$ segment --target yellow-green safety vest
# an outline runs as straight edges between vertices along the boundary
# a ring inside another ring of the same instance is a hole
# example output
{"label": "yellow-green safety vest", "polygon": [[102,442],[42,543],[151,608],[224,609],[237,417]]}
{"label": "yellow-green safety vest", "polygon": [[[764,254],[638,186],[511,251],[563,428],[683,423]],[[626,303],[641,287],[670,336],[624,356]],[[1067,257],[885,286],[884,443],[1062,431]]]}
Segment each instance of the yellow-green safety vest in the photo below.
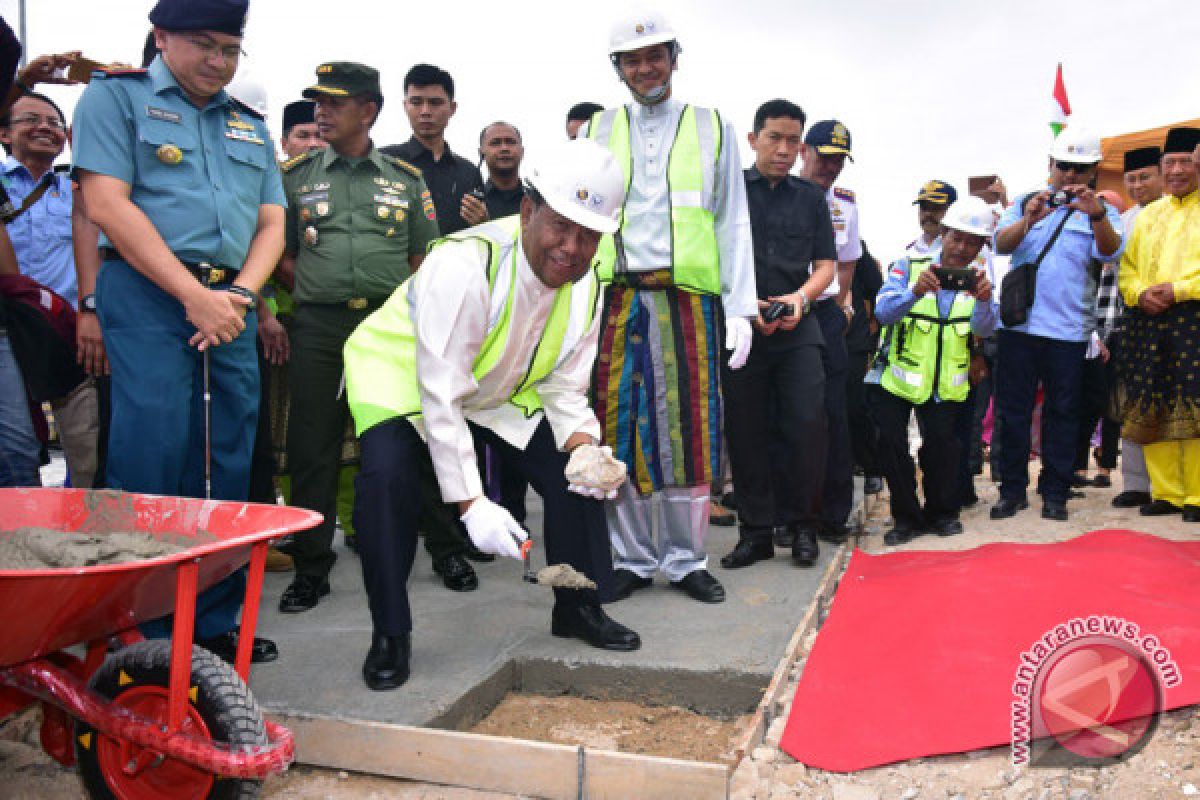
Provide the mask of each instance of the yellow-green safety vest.
{"label": "yellow-green safety vest", "polygon": [[[344,347],[346,393],[357,436],[381,422],[398,417],[418,417],[422,411],[416,364],[416,345],[413,315],[423,310],[413,308],[412,277],[405,281],[379,310],[368,316],[350,336]],[[486,266],[489,291],[489,327],[471,372],[479,382],[496,366],[508,346],[512,324],[512,305],[520,245],[520,217],[512,216],[440,239],[430,245],[430,252],[441,247],[476,247]],[[536,387],[572,350],[590,327],[597,306],[598,283],[588,275],[578,282],[566,284],[557,291],[542,335],[531,353],[528,371],[509,399],[529,418],[543,407]],[[436,260],[422,265],[422,270],[436,269]],[[426,309],[425,313],[438,313],[438,309]]]}
{"label": "yellow-green safety vest", "polygon": [[[674,285],[700,294],[717,295],[721,294],[720,257],[715,230],[716,189],[722,142],[722,123],[718,111],[686,105],[683,110],[670,149],[667,172],[668,193],[671,219],[671,266]],[[589,125],[589,137],[608,148],[622,168],[625,177],[626,201],[633,176],[629,108],[624,106],[595,113]],[[602,283],[611,283],[615,272],[625,272],[625,255],[619,232],[615,235],[605,235],[601,240],[596,257],[597,274]],[[620,221],[623,229],[625,219],[623,206]]]}
{"label": "yellow-green safety vest", "polygon": [[[962,401],[968,396],[969,380],[971,319],[976,299],[962,292],[956,293],[948,317],[941,317],[935,292],[929,292],[918,300],[903,319],[890,326],[884,337],[888,347],[888,359],[880,385],[895,395],[916,405],[925,403],[932,397],[935,387],[939,398],[944,401]],[[914,286],[921,272],[931,263],[931,257],[909,259],[909,287]]]}

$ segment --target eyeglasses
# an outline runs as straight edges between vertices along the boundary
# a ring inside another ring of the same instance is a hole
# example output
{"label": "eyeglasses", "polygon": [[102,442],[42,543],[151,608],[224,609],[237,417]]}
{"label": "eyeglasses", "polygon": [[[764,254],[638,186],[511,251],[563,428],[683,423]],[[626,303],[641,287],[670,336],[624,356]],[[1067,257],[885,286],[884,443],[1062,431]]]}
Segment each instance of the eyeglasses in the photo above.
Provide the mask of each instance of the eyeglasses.
{"label": "eyeglasses", "polygon": [[1056,161],[1055,165],[1057,169],[1065,173],[1083,174],[1090,170],[1095,165],[1060,161]]}
{"label": "eyeglasses", "polygon": [[29,125],[36,127],[43,125],[56,130],[65,130],[65,126],[59,118],[55,117],[45,117],[34,114],[30,114],[12,118],[11,123],[15,125]]}
{"label": "eyeglasses", "polygon": [[219,56],[227,62],[237,61],[243,53],[242,47],[233,45],[225,46],[218,46],[209,40],[192,36],[185,36],[184,39],[193,47],[199,50],[206,59]]}

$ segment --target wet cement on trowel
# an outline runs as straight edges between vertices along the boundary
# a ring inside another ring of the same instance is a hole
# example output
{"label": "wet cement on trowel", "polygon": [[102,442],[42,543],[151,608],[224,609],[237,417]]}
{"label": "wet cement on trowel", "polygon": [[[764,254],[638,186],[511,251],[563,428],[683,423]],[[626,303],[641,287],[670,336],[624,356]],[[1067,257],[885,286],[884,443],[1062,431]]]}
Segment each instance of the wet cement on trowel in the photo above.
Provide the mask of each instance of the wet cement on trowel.
{"label": "wet cement on trowel", "polygon": [[596,589],[596,583],[580,573],[568,564],[555,564],[540,569],[536,575],[538,585],[569,589]]}
{"label": "wet cement on trowel", "polygon": [[122,563],[169,555],[185,550],[190,545],[161,540],[149,534],[133,532],[77,533],[38,527],[23,527],[15,530],[0,530],[0,570],[28,570],[54,568],[74,568]]}

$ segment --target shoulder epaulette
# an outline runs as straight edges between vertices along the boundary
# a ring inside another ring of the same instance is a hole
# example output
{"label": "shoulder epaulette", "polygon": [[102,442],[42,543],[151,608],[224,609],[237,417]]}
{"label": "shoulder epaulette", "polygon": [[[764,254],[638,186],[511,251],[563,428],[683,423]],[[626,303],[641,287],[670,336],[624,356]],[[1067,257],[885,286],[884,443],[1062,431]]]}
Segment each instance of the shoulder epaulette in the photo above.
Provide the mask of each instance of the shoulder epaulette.
{"label": "shoulder epaulette", "polygon": [[281,171],[286,173],[305,161],[309,159],[320,151],[315,150],[309,150],[284,162],[280,167]]}
{"label": "shoulder epaulette", "polygon": [[386,154],[382,154],[385,161],[417,178],[422,178],[422,171],[418,168],[406,161],[397,157]]}
{"label": "shoulder epaulette", "polygon": [[856,201],[855,194],[852,190],[834,186],[833,193],[836,198],[852,203]]}
{"label": "shoulder epaulette", "polygon": [[265,121],[264,115],[256,109],[246,104],[230,94],[230,99],[232,104],[239,112],[244,113],[252,117],[261,121]]}
{"label": "shoulder epaulette", "polygon": [[112,68],[102,69],[94,71],[93,78],[123,77],[147,75],[148,69],[144,68],[124,67],[114,67]]}

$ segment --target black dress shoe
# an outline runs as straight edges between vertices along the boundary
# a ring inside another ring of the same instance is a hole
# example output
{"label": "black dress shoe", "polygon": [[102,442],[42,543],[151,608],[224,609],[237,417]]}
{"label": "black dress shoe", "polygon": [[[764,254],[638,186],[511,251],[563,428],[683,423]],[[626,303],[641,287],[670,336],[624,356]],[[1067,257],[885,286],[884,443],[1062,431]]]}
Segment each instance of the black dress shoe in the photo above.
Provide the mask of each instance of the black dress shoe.
{"label": "black dress shoe", "polygon": [[1141,507],[1140,514],[1144,516],[1162,516],[1181,513],[1181,508],[1165,500],[1157,499]]}
{"label": "black dress shoe", "polygon": [[1153,499],[1149,492],[1127,490],[1119,493],[1115,496],[1111,502],[1114,507],[1121,508],[1133,508],[1142,506],[1151,503]]}
{"label": "black dress shoe", "polygon": [[495,561],[496,556],[492,554],[483,552],[476,547],[472,542],[468,541],[465,546],[465,557],[471,561],[479,563],[490,563]]}
{"label": "black dress shoe", "polygon": [[1110,488],[1112,485],[1111,479],[1108,475],[1102,474],[1098,474],[1091,480],[1091,485],[1098,488]]}
{"label": "black dress shoe", "polygon": [[864,486],[863,491],[865,495],[872,495],[880,493],[883,489],[884,483],[883,479],[879,476],[873,475],[867,475],[864,479]]}
{"label": "black dress shoe", "polygon": [[718,580],[706,570],[699,569],[685,575],[681,580],[671,582],[672,586],[685,592],[694,599],[706,603],[722,603],[726,598],[725,590]]}
{"label": "black dress shoe", "polygon": [[795,531],[785,526],[775,527],[772,536],[774,545],[781,548],[791,548],[795,539]]}
{"label": "black dress shoe", "polygon": [[1017,512],[1028,508],[1028,503],[1027,499],[1023,497],[1018,499],[1006,498],[1002,498],[990,509],[990,518],[994,520],[1004,519],[1014,516]]}
{"label": "black dress shoe", "polygon": [[1041,518],[1054,521],[1066,521],[1068,518],[1068,511],[1065,503],[1045,500],[1042,507]]}
{"label": "black dress shoe", "polygon": [[890,546],[897,546],[905,544],[923,534],[923,530],[902,523],[898,523],[884,535],[884,541],[885,545]]}
{"label": "black dress shoe", "polygon": [[822,522],[816,534],[818,539],[832,544],[839,545],[845,543],[848,538],[848,529],[845,524],[839,523]]}
{"label": "black dress shoe", "polygon": [[957,517],[947,517],[936,520],[929,525],[929,531],[934,534],[941,537],[947,537],[962,534],[964,530],[962,523]]}
{"label": "black dress shoe", "polygon": [[613,590],[613,600],[618,601],[630,597],[635,590],[646,588],[652,585],[654,579],[642,577],[630,570],[622,568],[614,569]]}
{"label": "black dress shoe", "polygon": [[578,638],[597,648],[619,651],[631,651],[639,649],[641,645],[640,637],[637,633],[609,617],[599,604],[587,604],[576,606],[557,604],[552,609],[552,635],[567,638],[573,637]]}
{"label": "black dress shoe", "polygon": [[433,570],[442,577],[444,586],[452,591],[471,591],[477,589],[479,584],[475,571],[462,555],[453,554],[433,561]]}
{"label": "black dress shoe", "polygon": [[1193,523],[1200,522],[1200,506],[1192,505],[1185,505],[1183,508],[1182,517],[1183,521]]}
{"label": "black dress shoe", "polygon": [[285,590],[280,599],[279,610],[284,613],[300,613],[314,608],[318,604],[319,598],[330,594],[330,584],[327,580],[308,575],[297,575]]}
{"label": "black dress shoe", "polygon": [[742,538],[731,552],[720,559],[721,566],[727,569],[733,569],[746,567],[763,560],[774,558],[774,544],[769,539],[757,538]]}
{"label": "black dress shoe", "polygon": [[1082,499],[1086,497],[1085,493],[1071,488],[1068,492],[1068,499]]}
{"label": "black dress shoe", "polygon": [[364,680],[369,689],[379,691],[397,688],[406,682],[410,676],[411,634],[407,633],[393,636],[389,636],[373,633],[371,646],[364,662],[362,670]]}
{"label": "black dress shoe", "polygon": [[[212,638],[204,639],[196,639],[195,643],[211,652],[230,664],[234,664],[239,637],[238,631],[233,630]],[[278,657],[278,651],[274,642],[268,639],[255,637],[251,650],[251,663],[265,663],[275,661]]]}
{"label": "black dress shoe", "polygon": [[819,554],[819,548],[817,542],[817,534],[814,530],[805,528],[797,528],[794,532],[794,541],[792,545],[792,557],[795,564],[802,567],[812,567],[817,561]]}

